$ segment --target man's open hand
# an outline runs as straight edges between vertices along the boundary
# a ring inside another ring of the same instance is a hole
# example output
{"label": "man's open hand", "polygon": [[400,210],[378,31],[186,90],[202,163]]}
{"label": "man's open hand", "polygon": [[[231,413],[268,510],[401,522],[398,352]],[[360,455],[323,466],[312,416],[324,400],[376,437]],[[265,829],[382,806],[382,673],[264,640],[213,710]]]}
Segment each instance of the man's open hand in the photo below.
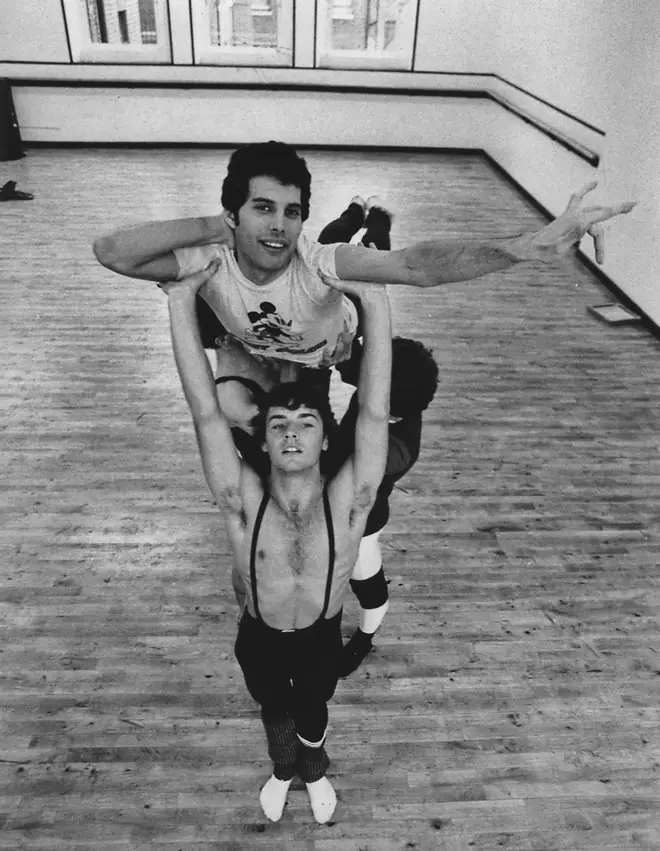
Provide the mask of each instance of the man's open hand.
{"label": "man's open hand", "polygon": [[588,234],[594,239],[596,260],[601,265],[604,261],[604,230],[601,223],[618,215],[629,213],[637,203],[629,201],[606,206],[582,206],[582,202],[588,193],[597,187],[597,181],[587,184],[573,194],[566,209],[560,216],[534,235],[531,244],[533,257],[544,262],[550,262],[576,248],[583,237]]}

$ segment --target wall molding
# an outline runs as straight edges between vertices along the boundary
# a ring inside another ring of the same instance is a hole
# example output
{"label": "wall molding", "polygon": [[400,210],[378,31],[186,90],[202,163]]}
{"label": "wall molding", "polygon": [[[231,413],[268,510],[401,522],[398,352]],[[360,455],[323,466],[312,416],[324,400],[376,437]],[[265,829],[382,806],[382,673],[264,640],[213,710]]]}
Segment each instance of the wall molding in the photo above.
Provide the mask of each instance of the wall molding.
{"label": "wall molding", "polygon": [[[194,90],[218,90],[293,92],[340,94],[358,94],[370,96],[394,96],[438,98],[479,98],[493,101],[595,168],[599,165],[599,153],[590,147],[586,141],[571,133],[570,127],[557,127],[545,118],[534,114],[501,94],[487,87],[475,88],[447,87],[437,88],[399,85],[395,86],[349,83],[319,84],[292,81],[244,82],[223,80],[190,82],[168,80],[164,81],[140,80],[56,79],[41,77],[8,77],[11,88],[32,87],[86,88],[103,89],[144,89],[189,91]],[[493,74],[483,75],[470,73],[451,75],[457,77],[473,77],[502,79]],[[585,124],[562,110],[556,110],[565,118]],[[431,74],[436,78],[435,72],[413,72],[415,76]],[[446,77],[451,72],[442,72]],[[555,109],[550,105],[544,104],[550,109]]]}
{"label": "wall molding", "polygon": [[506,85],[520,92],[538,102],[565,116],[598,134],[604,136],[606,135],[605,131],[591,124],[550,102],[498,74],[492,74],[491,76]]}
{"label": "wall molding", "polygon": [[[93,81],[106,87],[147,82],[159,87],[171,87],[190,88],[229,83],[236,85],[235,81],[221,79],[226,75],[239,72],[244,78],[254,71],[280,72],[281,82],[304,88],[317,85],[321,88],[328,88],[325,83],[295,82],[295,76],[305,77],[311,74],[320,77],[330,74],[334,78],[358,76],[393,80],[392,84],[365,84],[364,89],[370,91],[389,90],[404,91],[411,89],[428,93],[436,91],[440,87],[424,87],[410,84],[414,80],[426,79],[439,81],[443,78],[452,77],[467,80],[471,78],[483,78],[511,89],[601,136],[605,135],[606,131],[500,75],[492,72],[440,71],[413,70],[409,71],[387,69],[376,71],[273,66],[260,66],[254,69],[248,66],[210,65],[195,63],[161,63],[157,64],[41,62],[22,60],[9,62],[0,62],[0,77],[5,77],[21,85],[34,84],[49,85],[65,84],[75,85]],[[217,80],[149,80],[139,79],[145,69],[157,69],[168,72],[179,69],[217,72]],[[112,80],[105,79],[101,73],[83,77],[80,72],[106,72],[110,69],[121,73]],[[40,72],[31,77],[21,77],[16,71],[20,68],[38,68]],[[262,84],[263,74],[258,74],[244,84],[249,87],[257,88]],[[49,68],[58,71],[65,69],[72,71],[60,77],[54,78],[46,74]],[[338,82],[335,86],[342,88],[346,84]],[[512,97],[508,95],[507,100],[512,101]]]}

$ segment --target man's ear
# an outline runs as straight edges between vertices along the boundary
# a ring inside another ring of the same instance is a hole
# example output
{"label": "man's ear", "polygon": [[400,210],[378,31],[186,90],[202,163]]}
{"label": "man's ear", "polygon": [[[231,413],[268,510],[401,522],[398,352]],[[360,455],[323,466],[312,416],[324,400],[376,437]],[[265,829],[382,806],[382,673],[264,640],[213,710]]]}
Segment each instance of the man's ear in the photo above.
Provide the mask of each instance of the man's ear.
{"label": "man's ear", "polygon": [[320,451],[327,451],[329,445],[328,438],[327,436],[324,436],[322,446],[322,450]]}
{"label": "man's ear", "polygon": [[223,212],[225,220],[230,228],[234,229],[236,226],[235,216],[232,212],[228,210],[224,210]]}

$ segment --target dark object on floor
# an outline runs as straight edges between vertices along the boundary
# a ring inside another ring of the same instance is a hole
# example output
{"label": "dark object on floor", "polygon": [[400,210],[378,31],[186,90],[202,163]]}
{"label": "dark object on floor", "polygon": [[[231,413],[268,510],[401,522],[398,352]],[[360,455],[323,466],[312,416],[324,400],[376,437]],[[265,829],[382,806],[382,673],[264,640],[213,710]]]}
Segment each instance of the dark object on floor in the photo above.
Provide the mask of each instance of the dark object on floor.
{"label": "dark object on floor", "polygon": [[7,79],[0,79],[0,161],[16,160],[25,156],[22,146],[22,141],[13,102],[11,87]]}
{"label": "dark object on floor", "polygon": [[7,181],[0,189],[0,202],[4,201],[21,200],[31,200],[35,197],[33,195],[16,189],[16,181]]}

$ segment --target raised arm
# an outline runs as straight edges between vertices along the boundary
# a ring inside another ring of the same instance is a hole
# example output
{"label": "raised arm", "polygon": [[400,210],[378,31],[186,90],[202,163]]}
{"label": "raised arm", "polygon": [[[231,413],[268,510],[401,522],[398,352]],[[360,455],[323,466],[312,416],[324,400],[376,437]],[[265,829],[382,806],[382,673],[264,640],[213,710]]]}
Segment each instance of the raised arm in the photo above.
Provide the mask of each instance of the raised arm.
{"label": "raised arm", "polygon": [[374,252],[361,246],[342,245],[337,248],[335,256],[337,275],[341,280],[364,281],[385,284],[402,284],[420,287],[430,287],[453,282],[471,280],[492,272],[505,270],[519,262],[534,260],[550,263],[574,248],[587,233],[594,239],[597,262],[604,262],[604,232],[600,223],[618,215],[630,212],[637,202],[624,202],[608,206],[582,207],[583,198],[598,185],[592,181],[573,195],[566,209],[561,215],[539,231],[500,239],[435,240],[416,244],[403,250]]}
{"label": "raised arm", "polygon": [[94,254],[100,263],[111,270],[128,277],[156,281],[175,280],[180,272],[174,249],[211,244],[233,243],[233,231],[226,221],[224,214],[214,216],[149,222],[117,230],[96,240],[93,245]]}
{"label": "raised arm", "polygon": [[214,269],[191,276],[182,281],[162,284],[161,288],[168,294],[170,325],[174,356],[185,396],[191,411],[206,480],[215,499],[222,510],[239,511],[239,487],[241,472],[241,463],[236,452],[229,424],[218,407],[214,378],[200,339],[195,310],[195,298],[197,290],[204,284]]}
{"label": "raised arm", "polygon": [[390,394],[392,359],[391,321],[389,301],[385,289],[380,286],[352,282],[336,284],[336,289],[359,296],[363,308],[364,342],[356,394],[357,402],[354,451],[342,472],[352,468],[354,507],[359,512],[369,509],[373,503],[385,471],[388,453]]}

